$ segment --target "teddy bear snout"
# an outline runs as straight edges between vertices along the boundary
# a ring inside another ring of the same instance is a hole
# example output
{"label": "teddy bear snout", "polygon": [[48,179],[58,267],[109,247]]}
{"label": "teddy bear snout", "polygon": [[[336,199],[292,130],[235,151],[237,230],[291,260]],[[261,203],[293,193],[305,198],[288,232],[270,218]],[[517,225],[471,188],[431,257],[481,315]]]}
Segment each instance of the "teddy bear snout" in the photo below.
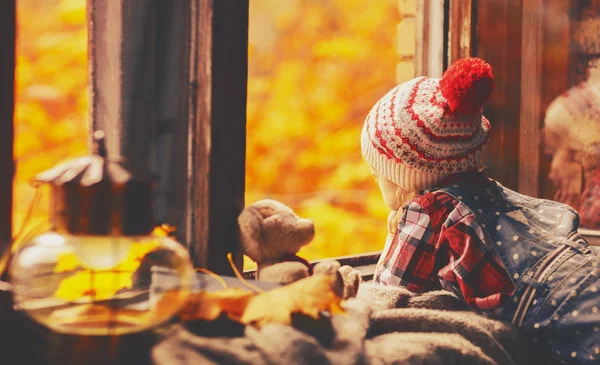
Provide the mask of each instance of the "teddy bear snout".
{"label": "teddy bear snout", "polygon": [[298,230],[301,234],[303,245],[310,243],[313,239],[315,235],[315,230],[314,223],[311,219],[300,218],[297,222],[297,226]]}

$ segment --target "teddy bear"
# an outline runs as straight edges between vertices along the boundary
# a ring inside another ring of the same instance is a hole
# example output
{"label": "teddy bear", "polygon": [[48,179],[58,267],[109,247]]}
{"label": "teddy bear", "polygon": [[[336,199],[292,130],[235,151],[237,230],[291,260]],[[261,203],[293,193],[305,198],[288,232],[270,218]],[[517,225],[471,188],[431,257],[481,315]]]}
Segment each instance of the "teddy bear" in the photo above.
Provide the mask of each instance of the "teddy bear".
{"label": "teddy bear", "polygon": [[336,274],[337,282],[334,289],[341,298],[345,299],[356,296],[361,280],[360,272],[347,265],[341,266],[336,260],[326,260],[318,263],[313,267],[308,261],[297,255],[301,248],[307,245],[313,240],[315,233],[314,224],[312,220],[300,217],[289,207],[275,200],[264,199],[247,206],[238,217],[242,250],[244,254],[257,263],[256,278],[261,281],[281,283],[285,285],[309,276],[313,274]]}

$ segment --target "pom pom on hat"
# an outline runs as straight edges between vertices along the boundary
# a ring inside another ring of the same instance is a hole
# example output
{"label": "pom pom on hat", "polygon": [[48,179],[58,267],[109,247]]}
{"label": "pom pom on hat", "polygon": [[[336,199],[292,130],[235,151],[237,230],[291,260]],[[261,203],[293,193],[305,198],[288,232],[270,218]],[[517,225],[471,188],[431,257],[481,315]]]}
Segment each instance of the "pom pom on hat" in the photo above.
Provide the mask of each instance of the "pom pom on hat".
{"label": "pom pom on hat", "polygon": [[393,183],[407,190],[422,190],[439,186],[445,177],[477,168],[481,165],[482,149],[488,141],[491,127],[489,121],[483,116],[482,107],[490,96],[493,88],[493,79],[491,66],[483,60],[475,58],[466,58],[459,61],[450,66],[442,78],[419,77],[401,84],[392,89],[374,105],[366,119],[361,137],[362,154],[374,170]]}
{"label": "pom pom on hat", "polygon": [[491,65],[478,58],[466,58],[457,61],[447,69],[439,83],[441,93],[446,100],[451,113],[459,115],[474,115],[481,109],[492,93],[493,87],[493,77]]}

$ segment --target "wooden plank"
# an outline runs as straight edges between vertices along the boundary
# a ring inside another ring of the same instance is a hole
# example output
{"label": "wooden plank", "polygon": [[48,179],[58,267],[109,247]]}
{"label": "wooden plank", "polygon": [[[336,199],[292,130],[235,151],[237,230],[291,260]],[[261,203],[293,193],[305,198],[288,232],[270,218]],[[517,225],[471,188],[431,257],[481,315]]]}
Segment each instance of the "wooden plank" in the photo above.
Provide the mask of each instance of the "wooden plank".
{"label": "wooden plank", "polygon": [[89,0],[88,5],[88,59],[90,104],[89,109],[91,127],[90,132],[100,129],[105,130],[108,156],[114,158],[123,157],[133,165],[150,166],[150,159],[156,126],[155,119],[156,108],[155,78],[155,20],[156,8],[154,0],[141,0],[132,2],[128,0],[94,1]]}
{"label": "wooden plank", "polygon": [[[382,252],[378,251],[376,252],[372,252],[361,254],[344,256],[312,261],[311,264],[314,265],[322,261],[329,260],[337,260],[342,265],[348,265],[360,271],[364,280],[370,280],[372,278],[376,264]],[[255,279],[256,270],[247,270],[243,272],[243,276],[248,279]]]}
{"label": "wooden plank", "polygon": [[[12,223],[14,162],[13,157],[14,131],[15,75],[16,55],[16,0],[5,0],[0,2],[0,55],[0,127],[3,131],[0,135],[0,167],[4,172],[0,177],[0,253],[8,249],[12,238]],[[2,361],[8,363],[16,363],[19,358],[14,350],[16,348],[27,348],[26,337],[21,329],[21,324],[12,308],[12,298],[9,292],[0,291],[0,353],[2,353]]]}
{"label": "wooden plank", "polygon": [[156,2],[158,16],[156,20],[156,72],[155,76],[157,100],[156,113],[156,129],[152,162],[153,170],[160,177],[156,184],[155,197],[155,213],[158,222],[167,223],[177,228],[179,242],[186,245],[189,241],[185,238],[186,226],[186,208],[188,204],[186,186],[188,179],[188,135],[189,117],[188,104],[189,94],[195,91],[195,87],[190,87],[189,79],[190,65],[190,43],[192,18],[190,1],[160,1]]}
{"label": "wooden plank", "polygon": [[[225,257],[228,252],[236,253],[237,244],[236,219],[244,204],[245,142],[248,16],[248,1],[230,0],[223,1],[193,0],[173,3],[145,0],[138,2],[121,0],[113,2],[90,1],[90,58],[91,116],[93,129],[107,129],[109,155],[122,156],[136,164],[146,164],[159,174],[156,193],[155,209],[158,222],[165,222],[177,227],[177,239],[187,246],[196,266],[208,267],[218,272],[229,272],[230,267]],[[237,254],[237,262],[241,266],[241,255]]]}
{"label": "wooden plank", "polygon": [[473,0],[453,0],[449,2],[449,20],[448,43],[448,61],[450,65],[457,60],[462,58],[469,57],[472,52],[472,39],[471,35],[473,30],[474,22],[472,21],[473,17]]}
{"label": "wooden plank", "polygon": [[518,185],[520,192],[528,195],[535,196],[539,195],[539,170],[541,153],[540,146],[540,127],[543,113],[541,101],[542,89],[543,30],[543,18],[540,11],[545,5],[543,0],[523,0],[522,28],[521,97],[520,120],[519,165],[519,181]]}
{"label": "wooden plank", "polygon": [[523,0],[522,40],[522,61],[521,96],[519,159],[519,189],[522,193],[533,196],[540,196],[542,190],[547,191],[548,162],[542,154],[542,129],[545,110],[552,100],[567,89],[570,59],[570,33],[570,3],[562,0],[543,1],[539,0]]}
{"label": "wooden plank", "polygon": [[0,135],[0,167],[4,172],[0,178],[0,251],[3,252],[9,245],[11,241],[12,211],[12,188],[14,174],[13,155],[14,133],[14,106],[15,96],[14,92],[15,74],[16,0],[5,0],[0,3],[0,47],[1,51],[0,56],[0,127],[3,131]]}
{"label": "wooden plank", "polygon": [[429,18],[430,2],[429,0],[418,0],[417,5],[416,24],[416,32],[417,38],[416,42],[415,63],[415,72],[417,76],[428,75],[428,71],[429,67],[428,62],[429,56],[429,52],[428,42],[430,30]]}
{"label": "wooden plank", "polygon": [[232,252],[240,269],[242,264],[238,241],[237,218],[244,205],[245,171],[246,104],[248,33],[249,0],[193,0],[192,7],[192,30],[190,53],[191,65],[189,84],[195,88],[194,92],[190,92],[190,144],[188,148],[188,171],[190,178],[188,185],[187,229],[186,238],[190,243],[195,265],[208,268],[220,274],[232,273],[225,254]]}
{"label": "wooden plank", "polygon": [[444,39],[444,29],[439,25],[444,23],[444,6],[443,2],[436,0],[419,0],[417,4],[417,12],[416,16],[417,32],[416,52],[415,56],[416,76],[425,76],[437,78],[441,77],[444,69],[443,59]]}
{"label": "wooden plank", "polygon": [[518,150],[520,129],[519,125],[521,74],[521,28],[520,24],[521,14],[520,1],[490,0],[477,0],[476,5],[477,11],[475,21],[476,22],[474,40],[475,55],[485,60],[491,64],[495,78],[495,87],[491,98],[484,108],[484,113],[491,123],[492,127],[491,139],[487,147],[484,161],[487,174],[511,189],[516,189],[518,184],[519,155]]}

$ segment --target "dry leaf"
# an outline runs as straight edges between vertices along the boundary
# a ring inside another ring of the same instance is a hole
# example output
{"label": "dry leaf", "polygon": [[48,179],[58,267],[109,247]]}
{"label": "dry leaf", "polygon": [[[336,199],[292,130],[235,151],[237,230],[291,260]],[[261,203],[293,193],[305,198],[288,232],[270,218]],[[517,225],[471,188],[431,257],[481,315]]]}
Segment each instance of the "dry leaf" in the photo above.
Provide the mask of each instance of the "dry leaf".
{"label": "dry leaf", "polygon": [[210,321],[217,319],[222,313],[226,313],[231,318],[239,322],[249,302],[256,294],[253,292],[237,288],[229,288],[223,290],[210,292],[204,291],[197,293],[192,293],[188,299],[188,304],[180,311],[180,317],[184,320],[189,320],[198,319]]}
{"label": "dry leaf", "polygon": [[251,298],[240,320],[246,324],[252,324],[260,327],[265,324],[274,322],[284,324],[291,325],[291,313],[301,313],[317,320],[321,311],[330,311],[332,314],[343,313],[343,309],[340,306],[341,299],[335,293],[333,289],[335,280],[337,279],[335,275],[323,275],[315,274],[315,275],[305,278],[291,284],[261,294]]}
{"label": "dry leaf", "polygon": [[176,228],[167,224],[163,224],[159,226],[156,226],[153,230],[151,234],[154,236],[161,237],[172,237],[176,231]]}

